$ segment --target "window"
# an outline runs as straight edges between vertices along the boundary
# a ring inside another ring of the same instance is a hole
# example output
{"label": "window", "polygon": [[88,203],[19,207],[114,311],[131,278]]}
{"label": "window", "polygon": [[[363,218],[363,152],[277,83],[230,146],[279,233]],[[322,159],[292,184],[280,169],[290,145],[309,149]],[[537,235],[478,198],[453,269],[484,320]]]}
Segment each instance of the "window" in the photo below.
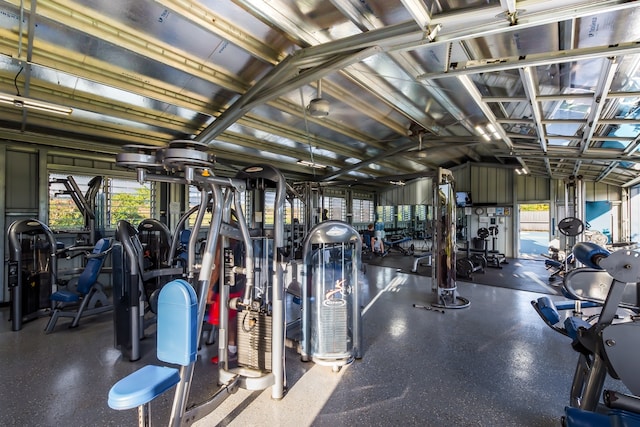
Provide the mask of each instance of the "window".
{"label": "window", "polygon": [[[84,214],[76,204],[73,199],[69,188],[74,189],[70,184],[71,179],[75,183],[80,191],[83,198],[86,197],[89,186],[89,182],[94,178],[90,176],[74,176],[69,179],[67,174],[49,174],[49,204],[48,223],[51,228],[55,230],[82,230],[86,227]],[[96,200],[88,202],[93,205]]]}
{"label": "window", "polygon": [[119,220],[126,220],[135,226],[144,219],[151,217],[152,210],[151,195],[151,188],[153,183],[147,182],[142,185],[135,180],[119,179],[112,178],[108,180],[107,207],[106,211],[107,219],[106,223],[108,228],[115,228]]}
{"label": "window", "polygon": [[151,217],[152,207],[152,182],[141,185],[135,180],[122,179],[51,173],[49,177],[49,226],[55,230],[79,230],[86,229],[88,225],[85,221],[84,211],[75,202],[72,194],[80,194],[88,203],[95,212],[95,225],[96,229],[107,228],[115,228],[119,220],[124,219],[136,225],[145,218]]}
{"label": "window", "polygon": [[386,223],[392,223],[394,222],[395,210],[395,206],[378,206],[376,210],[377,210],[378,220],[383,222]]}
{"label": "window", "polygon": [[353,224],[360,223],[366,224],[373,223],[375,219],[375,215],[374,204],[372,200],[357,199],[353,199]]}
{"label": "window", "polygon": [[322,208],[327,210],[327,219],[340,220],[344,221],[346,218],[346,200],[342,197],[328,197],[324,196],[326,197],[322,197],[321,204]]}
{"label": "window", "polygon": [[[188,185],[188,208],[187,210],[199,205],[200,205],[201,201],[201,191],[196,187],[192,185]],[[202,227],[208,227],[211,221],[212,217],[212,213],[210,209],[208,209],[203,219],[202,223]],[[197,218],[197,210],[189,218],[187,222],[187,227],[192,228],[193,227]]]}
{"label": "window", "polygon": [[[304,205],[300,199],[294,198],[291,203],[287,202],[285,205],[285,224],[291,224],[292,220],[292,217],[298,219],[299,223],[304,223],[305,217]],[[291,215],[293,210],[293,216]]]}
{"label": "window", "polygon": [[[188,186],[189,196],[189,209],[200,204],[201,200],[201,192],[197,187],[193,186]],[[244,214],[246,215],[247,209],[247,203],[246,192],[240,192],[240,204]],[[212,217],[212,213],[210,209],[209,209],[203,218],[202,227],[207,227],[210,225]],[[197,216],[197,212],[193,213],[188,220],[188,227],[192,227],[195,223]],[[235,208],[233,202],[231,207],[235,212]]]}

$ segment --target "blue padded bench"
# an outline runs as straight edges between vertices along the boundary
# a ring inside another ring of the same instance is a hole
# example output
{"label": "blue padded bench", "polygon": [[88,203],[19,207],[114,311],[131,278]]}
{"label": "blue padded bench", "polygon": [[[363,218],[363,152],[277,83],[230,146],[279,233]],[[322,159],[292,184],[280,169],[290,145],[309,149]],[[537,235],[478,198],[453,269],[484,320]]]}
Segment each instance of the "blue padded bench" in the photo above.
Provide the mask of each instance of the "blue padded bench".
{"label": "blue padded bench", "polygon": [[[158,300],[157,331],[157,358],[162,361],[183,366],[187,366],[196,361],[197,353],[197,297],[194,289],[189,283],[181,279],[176,279],[166,284],[161,290]],[[116,383],[109,392],[108,399],[108,405],[113,409],[122,410],[138,408],[138,417],[140,425],[150,425],[150,402],[180,382],[180,373],[178,368],[162,366],[146,365]]]}

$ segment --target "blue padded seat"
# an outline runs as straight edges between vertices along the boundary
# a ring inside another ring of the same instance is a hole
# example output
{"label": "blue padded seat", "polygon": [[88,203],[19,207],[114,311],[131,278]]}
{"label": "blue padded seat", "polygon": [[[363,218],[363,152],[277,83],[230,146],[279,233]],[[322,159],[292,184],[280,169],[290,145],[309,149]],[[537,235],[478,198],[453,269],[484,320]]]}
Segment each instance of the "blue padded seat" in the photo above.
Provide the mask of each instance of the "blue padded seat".
{"label": "blue padded seat", "polygon": [[53,301],[67,303],[72,303],[80,301],[80,294],[66,289],[62,289],[53,293],[49,298]]}
{"label": "blue padded seat", "polygon": [[614,427],[640,427],[640,414],[633,412],[625,410],[616,409],[612,409],[609,414],[611,426]]}
{"label": "blue padded seat", "polygon": [[109,390],[108,401],[109,407],[118,410],[122,410],[131,409],[147,403],[163,393],[178,383],[180,379],[179,369],[164,366],[146,365],[118,382]]}
{"label": "blue padded seat", "polygon": [[563,263],[559,261],[550,259],[546,259],[545,262],[545,267],[548,268],[561,268],[563,267]]}
{"label": "blue padded seat", "polygon": [[[168,283],[161,289],[158,301],[157,330],[157,358],[162,361],[183,366],[187,366],[195,362],[197,355],[197,317],[198,302],[195,291],[189,283],[181,279],[177,279]],[[109,391],[108,404],[112,409],[123,410],[138,407],[139,414],[138,418],[142,425],[150,425],[150,413],[148,409],[150,402],[177,384],[181,381],[179,369],[170,367],[147,365],[117,382]]]}
{"label": "blue padded seat", "polygon": [[573,316],[565,319],[564,324],[565,329],[569,337],[574,341],[578,336],[578,329],[581,327],[588,329],[592,326],[590,323],[579,317]]}
{"label": "blue padded seat", "polygon": [[71,328],[77,327],[81,317],[100,314],[112,309],[112,305],[98,280],[103,266],[111,247],[111,238],[101,238],[95,245],[91,253],[86,255],[86,264],[82,272],[78,277],[76,290],[62,289],[51,294],[50,300],[55,304],[50,319],[45,328],[47,334],[53,331],[59,317],[72,317]]}
{"label": "blue padded seat", "polygon": [[106,257],[106,253],[111,246],[111,240],[107,238],[102,238],[97,242],[88,258],[86,265],[79,277],[78,276],[77,292],[70,291],[65,289],[54,292],[49,298],[53,301],[67,303],[78,302],[81,296],[87,295],[98,279],[100,273]]}
{"label": "blue padded seat", "polygon": [[537,301],[538,307],[540,311],[549,322],[550,324],[554,325],[560,321],[560,316],[558,310],[553,302],[550,298],[545,296],[546,297],[540,297]]}
{"label": "blue padded seat", "polygon": [[567,427],[607,427],[611,425],[608,415],[588,411],[573,407],[566,407],[564,421],[563,425]]}

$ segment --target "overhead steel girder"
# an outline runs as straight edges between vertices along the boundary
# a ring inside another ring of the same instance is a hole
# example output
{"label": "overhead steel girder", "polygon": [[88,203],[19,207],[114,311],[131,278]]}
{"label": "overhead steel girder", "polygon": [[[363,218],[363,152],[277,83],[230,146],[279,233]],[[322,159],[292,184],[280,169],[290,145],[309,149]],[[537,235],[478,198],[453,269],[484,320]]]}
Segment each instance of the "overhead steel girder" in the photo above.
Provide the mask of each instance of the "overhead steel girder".
{"label": "overhead steel girder", "polygon": [[[272,97],[293,89],[337,69],[337,61],[331,61],[326,58],[335,57],[342,58],[345,53],[346,57],[341,66],[345,67],[378,52],[382,49],[389,51],[416,48],[429,42],[422,31],[415,31],[415,24],[411,21],[363,33],[303,49],[287,57],[239,99],[199,136],[199,140],[205,142],[213,139],[227,128],[253,106],[264,102]],[[592,5],[588,7],[576,1],[566,1],[564,7],[576,3],[567,13],[572,17],[593,13],[601,9]],[[282,83],[283,79],[292,75],[293,69],[314,67],[310,79],[300,79],[294,84],[290,82]],[[273,7],[253,2],[241,1],[242,6],[266,20],[270,16],[260,7]],[[460,23],[478,22],[478,11],[450,17],[452,25],[456,20]],[[293,34],[299,34],[302,29],[285,19],[280,21],[283,30]],[[558,18],[557,14],[543,14],[540,21],[529,25],[537,25],[548,22],[557,22]],[[481,13],[490,13],[495,16],[494,8],[484,8]],[[599,4],[606,3],[611,11],[611,5],[616,5],[620,2],[608,1]],[[533,2],[524,2],[533,9],[540,10]],[[485,30],[495,32],[495,21]],[[467,33],[464,38],[474,37],[479,34]],[[507,27],[500,31],[507,31]],[[441,18],[446,21],[447,17]]]}
{"label": "overhead steel girder", "polygon": [[4,120],[15,122],[20,122],[19,116],[29,115],[28,125],[36,127],[52,129],[58,131],[62,134],[83,134],[94,139],[103,139],[106,141],[117,139],[130,144],[135,144],[156,143],[165,143],[173,138],[167,133],[121,125],[117,128],[111,126],[107,123],[100,121],[57,116],[41,113],[35,110],[19,110],[9,106],[6,108],[0,106],[0,111],[3,111],[2,116]]}
{"label": "overhead steel girder", "polygon": [[[635,137],[631,143],[625,148],[623,152],[624,156],[629,157],[637,150],[640,145],[640,135]],[[611,172],[617,168],[620,163],[619,161],[615,161],[604,170],[601,174],[595,181],[599,181],[607,177]]]}
{"label": "overhead steel girder", "polygon": [[[93,152],[94,159],[102,162],[115,163],[115,154],[122,152],[122,147],[113,145],[106,144],[102,142],[91,142],[84,139],[78,139],[66,136],[49,135],[28,131],[22,131],[5,128],[0,128],[0,139],[4,139],[18,143],[31,144],[48,147],[54,147],[64,149],[74,149],[74,147],[81,147],[89,151]],[[99,156],[104,155],[104,157]]]}
{"label": "overhead steel girder", "polygon": [[503,143],[509,148],[513,148],[513,143],[506,133],[503,127],[498,124],[494,114],[486,103],[482,102],[482,96],[472,80],[466,76],[460,76],[458,79],[472,100],[483,113],[489,122],[493,124],[496,128],[496,130],[499,134]]}
{"label": "overhead steel girder", "polygon": [[[36,59],[47,65],[58,65],[59,69],[70,74],[92,79],[107,85],[116,85],[134,93],[176,105],[188,109],[194,109],[206,113],[209,107],[207,98],[197,93],[187,93],[178,87],[172,87],[168,84],[142,76],[132,78],[132,73],[127,73],[110,64],[95,60],[91,61],[87,57],[76,58],[77,54],[59,47],[49,45],[39,40],[36,43],[38,55]],[[141,122],[156,126],[165,124],[165,128],[187,133],[195,133],[196,130],[186,128],[188,124],[186,119],[176,122],[175,119],[165,123],[169,119],[153,115],[151,110],[140,108],[133,109],[130,105],[116,100],[98,98],[74,91],[73,106],[77,108],[86,108],[91,111],[100,112],[104,110],[100,105],[107,103],[113,107],[109,114],[113,116],[129,120],[133,114]],[[285,128],[275,126],[271,126],[269,132],[281,136],[290,137],[301,142],[310,141],[316,143],[316,137],[307,135],[300,131],[294,136]],[[361,153],[347,150],[346,146],[334,143],[330,143],[337,154],[350,157],[354,157]],[[353,138],[362,140],[379,149],[384,149],[384,145],[373,142],[370,136],[362,134],[350,134]],[[238,123],[252,127],[261,118],[247,113]],[[60,97],[70,99],[66,93],[58,88],[55,99],[44,95],[43,100],[59,101]],[[292,108],[291,114],[301,113],[299,106],[291,106],[287,105],[281,105],[281,109]],[[84,105],[82,99],[86,100],[91,98],[91,102]],[[7,42],[8,38],[2,38],[0,44]],[[346,129],[335,129],[344,133]],[[76,103],[78,97],[82,100]],[[82,70],[86,70],[84,77]],[[183,125],[185,128],[176,128]],[[172,138],[167,136],[168,141]]]}
{"label": "overhead steel girder", "polygon": [[[262,42],[208,9],[197,3],[190,3],[187,8],[182,2],[170,0],[154,0],[158,3],[182,16],[187,20],[245,50],[255,57],[273,65],[278,63],[286,57],[285,53],[275,51],[269,45]],[[370,105],[363,105],[356,99],[350,96],[344,97],[340,95],[344,92],[339,86],[324,82],[324,92],[340,100],[346,104],[390,128],[396,131],[403,130],[402,125],[395,122],[381,114],[375,114]],[[323,125],[330,127],[329,121],[325,121]]]}
{"label": "overhead steel girder", "polygon": [[545,159],[564,160],[598,161],[605,162],[619,161],[636,162],[640,162],[640,156],[627,157],[623,156],[604,156],[596,154],[582,154],[561,152],[557,153],[550,151],[543,156],[538,153],[532,152],[522,152],[518,151],[509,153],[503,152],[497,152],[493,155],[501,157],[511,157],[516,156],[521,157],[524,159],[536,159],[541,160]]}
{"label": "overhead steel girder", "polygon": [[253,86],[226,110],[206,129],[198,135],[197,140],[206,143],[213,140],[247,112],[256,106],[265,103],[299,87],[319,79],[330,72],[338,70],[369,56],[380,50],[376,47],[359,51],[327,57],[321,66],[310,68],[300,69],[299,56],[295,54],[288,57]]}
{"label": "overhead steel girder", "polygon": [[[95,10],[75,3],[46,0],[38,0],[38,15],[42,16],[65,25],[71,26],[75,29],[120,47],[145,56],[158,62],[163,63],[208,81],[237,92],[244,92],[247,88],[247,84],[224,70],[200,59],[165,42],[150,37],[146,34],[124,25],[106,16],[97,14]],[[16,0],[9,0],[15,4],[21,2]]]}
{"label": "overhead steel girder", "polygon": [[413,142],[408,143],[387,151],[384,153],[371,157],[353,165],[342,169],[333,173],[322,177],[321,181],[330,181],[336,178],[349,172],[357,170],[376,162],[403,152],[407,151],[412,148],[415,148],[416,144],[412,141]]}
{"label": "overhead steel girder", "polygon": [[194,24],[215,35],[237,46],[251,54],[253,56],[271,64],[275,64],[281,61],[286,55],[275,50],[269,45],[256,38],[251,34],[238,27],[198,2],[191,1],[187,3],[183,1],[167,0],[153,0],[165,8],[183,17]]}
{"label": "overhead steel girder", "polygon": [[[321,181],[326,182],[334,179],[349,172],[357,170],[384,159],[403,153],[415,150],[417,149],[416,143],[412,141],[411,143],[404,144],[373,157],[367,159],[346,168],[337,171],[329,175],[324,176]],[[423,150],[430,150],[428,151],[455,149],[480,144],[479,140],[470,142],[454,143],[450,142],[443,144],[432,145],[423,147]],[[432,167],[438,168],[434,164]]]}
{"label": "overhead steel girder", "polygon": [[[248,84],[228,74],[224,71],[203,63],[200,59],[158,40],[137,32],[103,16],[96,16],[95,11],[89,13],[89,9],[76,5],[63,5],[53,1],[41,0],[38,4],[43,6],[39,8],[39,14],[53,20],[63,20],[71,16],[79,21],[73,24],[74,28],[100,38],[108,42],[116,44],[153,60],[165,63],[197,77],[230,90],[242,93],[248,88]],[[152,98],[157,99],[159,94],[163,96],[169,91],[178,94],[185,91],[169,89],[171,85],[161,82],[157,82],[158,89]],[[339,126],[335,131],[348,135],[352,133],[354,129],[347,129]],[[353,107],[367,115],[371,108],[359,108]],[[151,80],[148,76],[140,76],[140,81],[147,82]],[[203,111],[207,111],[207,100],[203,100]],[[399,125],[386,119],[388,125],[395,127]],[[187,102],[181,105],[190,109],[194,107]],[[56,46],[52,46],[55,51],[61,49]],[[129,76],[131,72],[119,74]],[[277,60],[281,56],[276,56],[273,60]],[[350,98],[345,98],[347,105]],[[252,46],[257,42],[253,41]],[[172,102],[166,99],[165,102]]]}
{"label": "overhead steel girder", "polygon": [[581,152],[585,153],[588,149],[592,138],[598,125],[598,121],[604,106],[607,95],[618,67],[619,63],[615,57],[608,57],[606,62],[601,72],[597,87],[593,96],[593,101],[591,110],[587,119],[587,127],[588,131],[585,134],[582,143]]}
{"label": "overhead steel girder", "polygon": [[538,86],[536,77],[528,66],[519,70],[524,89],[532,109],[534,117],[534,121],[538,134],[539,142],[541,150],[545,153],[547,152],[546,132],[542,122],[543,117],[537,99],[537,88]]}
{"label": "overhead steel girder", "polygon": [[[476,63],[481,62],[481,65],[457,66],[452,64],[453,68],[445,71],[425,74],[417,78],[423,80],[451,77],[463,75],[484,73],[511,70],[527,67],[543,66],[582,60],[595,59],[606,57],[637,54],[640,53],[640,42],[629,42],[613,45],[579,48],[550,52],[525,55],[517,57],[500,58],[478,61]],[[545,100],[552,100],[548,95]],[[573,95],[567,95],[569,98]]]}

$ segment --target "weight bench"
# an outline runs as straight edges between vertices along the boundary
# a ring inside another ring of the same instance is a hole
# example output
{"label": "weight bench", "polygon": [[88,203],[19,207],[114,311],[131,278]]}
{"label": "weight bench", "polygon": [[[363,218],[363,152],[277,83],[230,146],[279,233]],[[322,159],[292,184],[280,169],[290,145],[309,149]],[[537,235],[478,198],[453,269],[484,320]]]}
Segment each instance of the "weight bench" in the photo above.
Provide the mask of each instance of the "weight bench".
{"label": "weight bench", "polygon": [[424,253],[426,254],[417,255],[415,256],[413,266],[411,270],[413,273],[417,272],[418,267],[420,264],[420,262],[426,259],[428,260],[427,263],[428,266],[432,266],[432,254],[430,253]]}
{"label": "weight bench", "polygon": [[392,250],[396,250],[404,255],[412,255],[414,251],[414,246],[412,243],[409,249],[400,246],[404,243],[411,242],[412,238],[408,237],[404,237],[397,240],[391,241],[383,241],[385,248],[385,254]]}
{"label": "weight bench", "polygon": [[[157,358],[162,361],[184,367],[188,366],[196,361],[198,341],[197,332],[197,311],[198,305],[196,293],[189,283],[181,279],[176,279],[166,284],[160,292],[158,303],[157,336]],[[108,396],[108,404],[112,409],[121,410],[131,409],[137,406],[139,426],[150,426],[151,422],[150,405],[151,401],[179,383],[181,379],[181,370],[174,367],[147,365],[120,380],[110,390]]]}

